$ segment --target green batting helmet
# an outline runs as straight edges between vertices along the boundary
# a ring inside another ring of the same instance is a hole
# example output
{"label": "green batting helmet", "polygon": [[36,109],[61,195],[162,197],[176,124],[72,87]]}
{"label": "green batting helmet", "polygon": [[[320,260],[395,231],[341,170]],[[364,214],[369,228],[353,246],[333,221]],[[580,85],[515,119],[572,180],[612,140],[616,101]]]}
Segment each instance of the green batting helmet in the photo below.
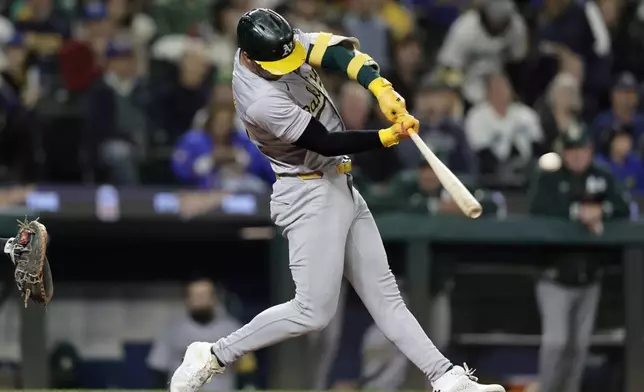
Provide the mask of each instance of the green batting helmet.
{"label": "green batting helmet", "polygon": [[258,8],[245,13],[241,18],[237,27],[237,39],[240,49],[267,71],[274,75],[283,75],[294,71],[302,65],[306,58],[306,51],[302,44],[295,40],[293,29],[283,16],[272,10],[263,8]]}

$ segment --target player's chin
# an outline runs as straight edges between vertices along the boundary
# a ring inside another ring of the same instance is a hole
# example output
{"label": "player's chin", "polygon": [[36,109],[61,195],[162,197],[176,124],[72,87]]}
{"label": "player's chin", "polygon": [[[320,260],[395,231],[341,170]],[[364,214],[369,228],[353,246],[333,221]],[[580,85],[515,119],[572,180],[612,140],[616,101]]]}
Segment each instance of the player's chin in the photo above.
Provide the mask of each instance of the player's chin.
{"label": "player's chin", "polygon": [[273,74],[266,70],[262,69],[261,70],[261,75],[264,79],[274,81],[281,79],[284,75],[277,75]]}
{"label": "player's chin", "polygon": [[285,75],[274,75],[269,73],[265,78],[272,81],[276,81],[281,79]]}

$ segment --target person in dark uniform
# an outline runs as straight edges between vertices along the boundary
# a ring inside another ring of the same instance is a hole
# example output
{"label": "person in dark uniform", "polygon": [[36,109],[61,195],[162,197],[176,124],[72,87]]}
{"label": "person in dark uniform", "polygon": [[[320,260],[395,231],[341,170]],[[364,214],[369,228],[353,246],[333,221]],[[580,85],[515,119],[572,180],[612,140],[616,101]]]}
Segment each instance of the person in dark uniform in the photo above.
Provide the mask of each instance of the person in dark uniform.
{"label": "person in dark uniform", "polygon": [[[558,247],[541,256],[549,261],[537,284],[536,295],[542,319],[542,343],[540,355],[540,392],[579,392],[586,358],[595,321],[600,295],[601,266],[607,255],[597,249],[590,251],[572,247]],[[535,215],[558,217],[579,222],[592,233],[600,236],[603,231],[603,221],[629,217],[628,198],[609,170],[592,161],[593,149],[590,137],[583,127],[577,125],[561,136],[559,142],[562,148],[561,166],[538,169],[532,181],[530,195],[530,212]]]}

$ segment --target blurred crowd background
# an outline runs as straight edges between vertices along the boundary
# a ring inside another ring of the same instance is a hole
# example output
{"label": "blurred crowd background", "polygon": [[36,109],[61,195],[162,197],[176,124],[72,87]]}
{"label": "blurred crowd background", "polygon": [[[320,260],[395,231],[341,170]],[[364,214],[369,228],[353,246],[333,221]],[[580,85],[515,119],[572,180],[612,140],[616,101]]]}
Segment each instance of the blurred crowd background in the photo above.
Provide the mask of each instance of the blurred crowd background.
{"label": "blurred crowd background", "polygon": [[[140,187],[267,194],[275,178],[267,161],[247,138],[232,103],[231,79],[238,17],[253,7],[271,7],[284,15],[294,27],[307,32],[325,31],[360,39],[361,48],[379,63],[382,73],[406,100],[410,112],[420,120],[420,135],[445,163],[476,193],[490,218],[502,219],[513,213],[546,215],[582,221],[595,235],[603,232],[603,219],[637,217],[639,196],[644,195],[644,104],[640,99],[644,74],[644,0],[8,0],[0,1],[0,184],[6,189],[34,184]],[[232,331],[266,306],[266,277],[242,277],[238,270],[228,291],[211,283],[223,277],[208,273],[167,285],[101,287],[107,294],[116,289],[119,301],[77,302],[94,287],[75,283],[66,302],[51,304],[49,335],[68,341],[51,352],[52,385],[63,388],[83,386],[162,387],[190,340],[213,340]],[[456,299],[463,312],[452,319],[454,273],[448,263],[461,257],[516,259],[512,249],[486,255],[484,250],[467,248],[432,273],[431,332],[440,348],[451,352],[453,332],[474,324],[488,334],[470,338],[485,344],[540,346],[539,334],[549,330],[539,357],[536,353],[480,355],[495,363],[527,363],[526,367],[541,369],[542,392],[578,392],[585,366],[615,364],[609,337],[624,337],[619,283],[605,293],[612,312],[600,326],[609,340],[607,357],[586,357],[600,300],[600,282],[605,271],[601,252],[559,250],[541,258],[560,263],[544,269],[535,292],[530,278],[492,283],[522,293],[511,300],[532,304],[519,317],[497,306],[474,318],[476,291],[491,287],[476,281],[499,271],[468,270],[461,282],[471,290]],[[315,387],[395,389],[402,386],[409,365],[377,329],[348,287],[339,317],[316,341],[321,343]],[[353,156],[355,182],[376,214],[397,211],[431,215],[461,214],[412,143]],[[370,130],[388,127],[371,93],[340,75],[322,72],[322,77],[348,129]],[[216,379],[213,390],[267,386],[261,368],[268,360],[261,355],[246,358],[225,377]],[[0,311],[0,364],[18,360],[17,310],[8,306]],[[556,151],[562,158],[548,161],[572,174],[559,182],[543,181],[536,169],[540,156]],[[588,392],[620,385],[620,369],[583,383]],[[10,387],[21,384],[10,366],[0,369],[0,384]],[[104,248],[103,260],[137,252],[134,245],[120,253]],[[517,392],[539,378],[533,375],[515,378]],[[127,357],[127,374],[112,359]],[[79,375],[74,365],[95,358]],[[391,255],[394,272],[400,272],[395,255]],[[125,340],[146,343],[121,347]],[[512,319],[501,327],[491,320]],[[140,301],[126,301],[129,295],[142,296]],[[494,297],[495,304],[506,304],[506,298]]]}
{"label": "blurred crowd background", "polygon": [[[274,7],[302,31],[326,31],[359,38],[363,49],[379,63],[383,73],[406,99],[411,112],[422,121],[421,134],[451,167],[475,186],[496,190],[525,188],[536,156],[556,149],[558,135],[576,126],[591,134],[597,158],[606,162],[633,193],[644,191],[644,177],[639,159],[644,122],[639,97],[644,66],[638,55],[644,35],[644,5],[630,0],[575,1],[536,0],[486,6],[478,12],[474,1],[404,0],[289,1],[267,0],[137,0],[81,1],[24,0],[3,2],[0,36],[1,104],[0,181],[10,183],[90,183],[180,185],[185,187],[266,190],[274,179],[266,162],[248,142],[233,109],[230,87],[237,21],[241,13],[255,6]],[[325,82],[349,129],[376,129],[386,126],[370,95],[339,75],[325,74]],[[360,178],[368,185],[382,186],[408,169],[417,169],[420,159],[411,143],[400,148],[355,156]]]}

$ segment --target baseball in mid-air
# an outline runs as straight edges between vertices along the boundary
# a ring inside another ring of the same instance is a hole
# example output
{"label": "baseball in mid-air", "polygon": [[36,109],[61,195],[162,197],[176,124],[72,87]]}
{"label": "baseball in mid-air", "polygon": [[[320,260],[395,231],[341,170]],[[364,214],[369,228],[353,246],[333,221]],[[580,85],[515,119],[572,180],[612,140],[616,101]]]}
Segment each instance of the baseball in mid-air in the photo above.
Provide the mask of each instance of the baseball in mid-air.
{"label": "baseball in mid-air", "polygon": [[562,163],[561,158],[558,154],[554,152],[550,152],[545,154],[540,157],[538,163],[540,168],[545,171],[556,171],[560,168]]}

